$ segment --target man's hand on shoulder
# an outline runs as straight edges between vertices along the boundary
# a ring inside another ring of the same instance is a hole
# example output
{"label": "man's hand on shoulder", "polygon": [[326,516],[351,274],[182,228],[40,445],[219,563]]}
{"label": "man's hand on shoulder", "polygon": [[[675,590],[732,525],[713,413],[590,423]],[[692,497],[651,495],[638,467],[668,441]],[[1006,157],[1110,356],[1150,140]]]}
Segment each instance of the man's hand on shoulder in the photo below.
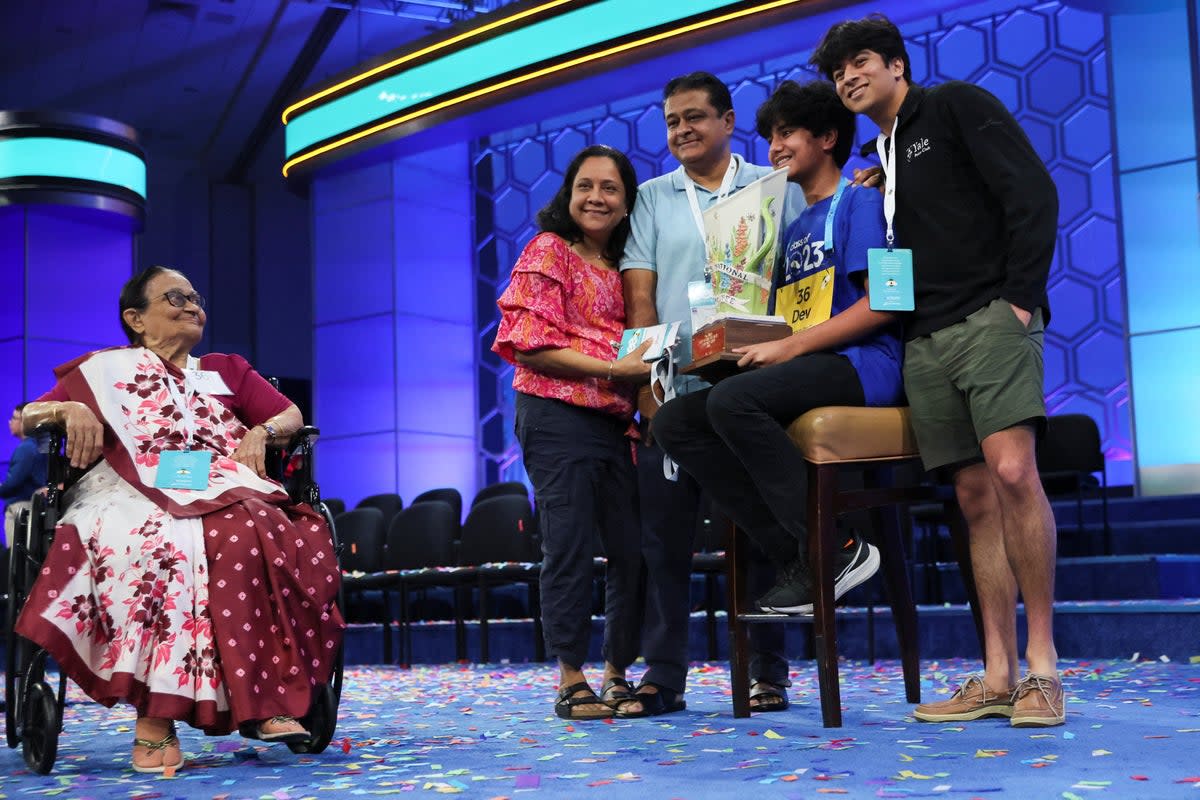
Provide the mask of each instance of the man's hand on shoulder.
{"label": "man's hand on shoulder", "polygon": [[869,188],[878,188],[881,192],[885,189],[883,171],[880,166],[876,165],[861,169],[853,169],[853,184]]}

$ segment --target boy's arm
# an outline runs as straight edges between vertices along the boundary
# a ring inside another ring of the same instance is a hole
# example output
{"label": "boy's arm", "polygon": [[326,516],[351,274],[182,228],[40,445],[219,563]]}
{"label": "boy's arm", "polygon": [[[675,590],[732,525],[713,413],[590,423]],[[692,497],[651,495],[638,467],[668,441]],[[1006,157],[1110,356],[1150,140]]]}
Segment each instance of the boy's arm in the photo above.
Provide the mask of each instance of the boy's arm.
{"label": "boy's arm", "polygon": [[869,307],[869,295],[865,294],[858,301],[830,319],[783,339],[734,349],[743,356],[738,362],[738,367],[761,366],[784,362],[805,354],[833,350],[862,338],[894,321],[896,317],[894,313],[874,311]]}
{"label": "boy's arm", "polygon": [[865,337],[896,320],[895,313],[874,311],[870,308],[866,267],[868,261],[867,252],[870,248],[884,246],[886,237],[881,195],[873,189],[847,189],[850,195],[842,201],[848,204],[849,223],[835,226],[842,235],[842,242],[834,245],[842,252],[840,269],[848,269],[850,280],[863,288],[863,297],[828,320],[796,333],[787,338],[734,350],[743,354],[738,366],[763,366],[783,362],[804,354],[834,350]]}

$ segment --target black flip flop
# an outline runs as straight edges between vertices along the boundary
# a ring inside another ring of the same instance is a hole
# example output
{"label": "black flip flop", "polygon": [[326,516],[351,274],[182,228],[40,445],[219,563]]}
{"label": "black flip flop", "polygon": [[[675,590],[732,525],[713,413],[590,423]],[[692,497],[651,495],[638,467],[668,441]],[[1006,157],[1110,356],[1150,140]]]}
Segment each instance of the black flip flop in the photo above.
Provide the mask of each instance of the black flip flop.
{"label": "black flip flop", "polygon": [[[592,691],[586,682],[580,682],[560,689],[555,700],[555,712],[558,717],[569,720],[590,720],[611,718],[614,712]],[[587,712],[579,714],[575,713],[575,707],[593,704],[606,706],[606,713]],[[587,690],[588,694],[575,697],[571,696],[578,692]]]}

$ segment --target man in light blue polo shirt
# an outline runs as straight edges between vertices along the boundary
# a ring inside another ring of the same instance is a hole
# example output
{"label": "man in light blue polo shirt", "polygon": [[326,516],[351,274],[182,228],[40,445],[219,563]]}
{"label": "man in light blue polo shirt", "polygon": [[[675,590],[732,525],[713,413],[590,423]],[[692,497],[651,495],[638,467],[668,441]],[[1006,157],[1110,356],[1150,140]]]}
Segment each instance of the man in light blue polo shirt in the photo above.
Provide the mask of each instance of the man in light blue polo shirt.
{"label": "man in light blue polo shirt", "polygon": [[[705,261],[701,213],[712,204],[773,170],[748,163],[730,150],[735,121],[729,89],[710,73],[696,72],[668,81],[663,93],[668,148],[682,166],[670,173],[644,182],[638,189],[638,201],[631,216],[632,230],[621,265],[628,327],[640,327],[663,322],[681,321],[677,365],[690,364],[691,325],[687,283],[704,279]],[[661,448],[641,444],[638,455],[639,486],[642,514],[643,553],[647,570],[646,607],[642,652],[648,667],[638,690],[648,711],[659,714],[682,710],[687,669],[691,563],[700,501],[698,485],[684,472],[675,483],[663,478]],[[783,656],[783,628],[777,625],[751,625],[752,711],[782,710],[787,707],[788,665]],[[771,570],[755,567],[750,570],[750,591],[771,586]],[[687,393],[709,385],[696,377],[676,374],[676,393]],[[784,212],[784,226],[794,219],[803,201],[790,193]],[[768,563],[763,555],[755,553],[752,562]]]}

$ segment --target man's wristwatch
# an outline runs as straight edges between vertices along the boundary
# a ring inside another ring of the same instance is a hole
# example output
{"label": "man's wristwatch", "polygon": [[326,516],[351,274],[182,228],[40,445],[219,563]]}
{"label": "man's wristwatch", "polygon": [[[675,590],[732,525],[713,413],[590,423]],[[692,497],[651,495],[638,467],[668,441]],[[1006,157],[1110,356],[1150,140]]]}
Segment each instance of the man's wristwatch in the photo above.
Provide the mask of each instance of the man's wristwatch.
{"label": "man's wristwatch", "polygon": [[268,435],[269,441],[275,441],[278,437],[278,432],[274,425],[268,422],[262,424],[262,426]]}

